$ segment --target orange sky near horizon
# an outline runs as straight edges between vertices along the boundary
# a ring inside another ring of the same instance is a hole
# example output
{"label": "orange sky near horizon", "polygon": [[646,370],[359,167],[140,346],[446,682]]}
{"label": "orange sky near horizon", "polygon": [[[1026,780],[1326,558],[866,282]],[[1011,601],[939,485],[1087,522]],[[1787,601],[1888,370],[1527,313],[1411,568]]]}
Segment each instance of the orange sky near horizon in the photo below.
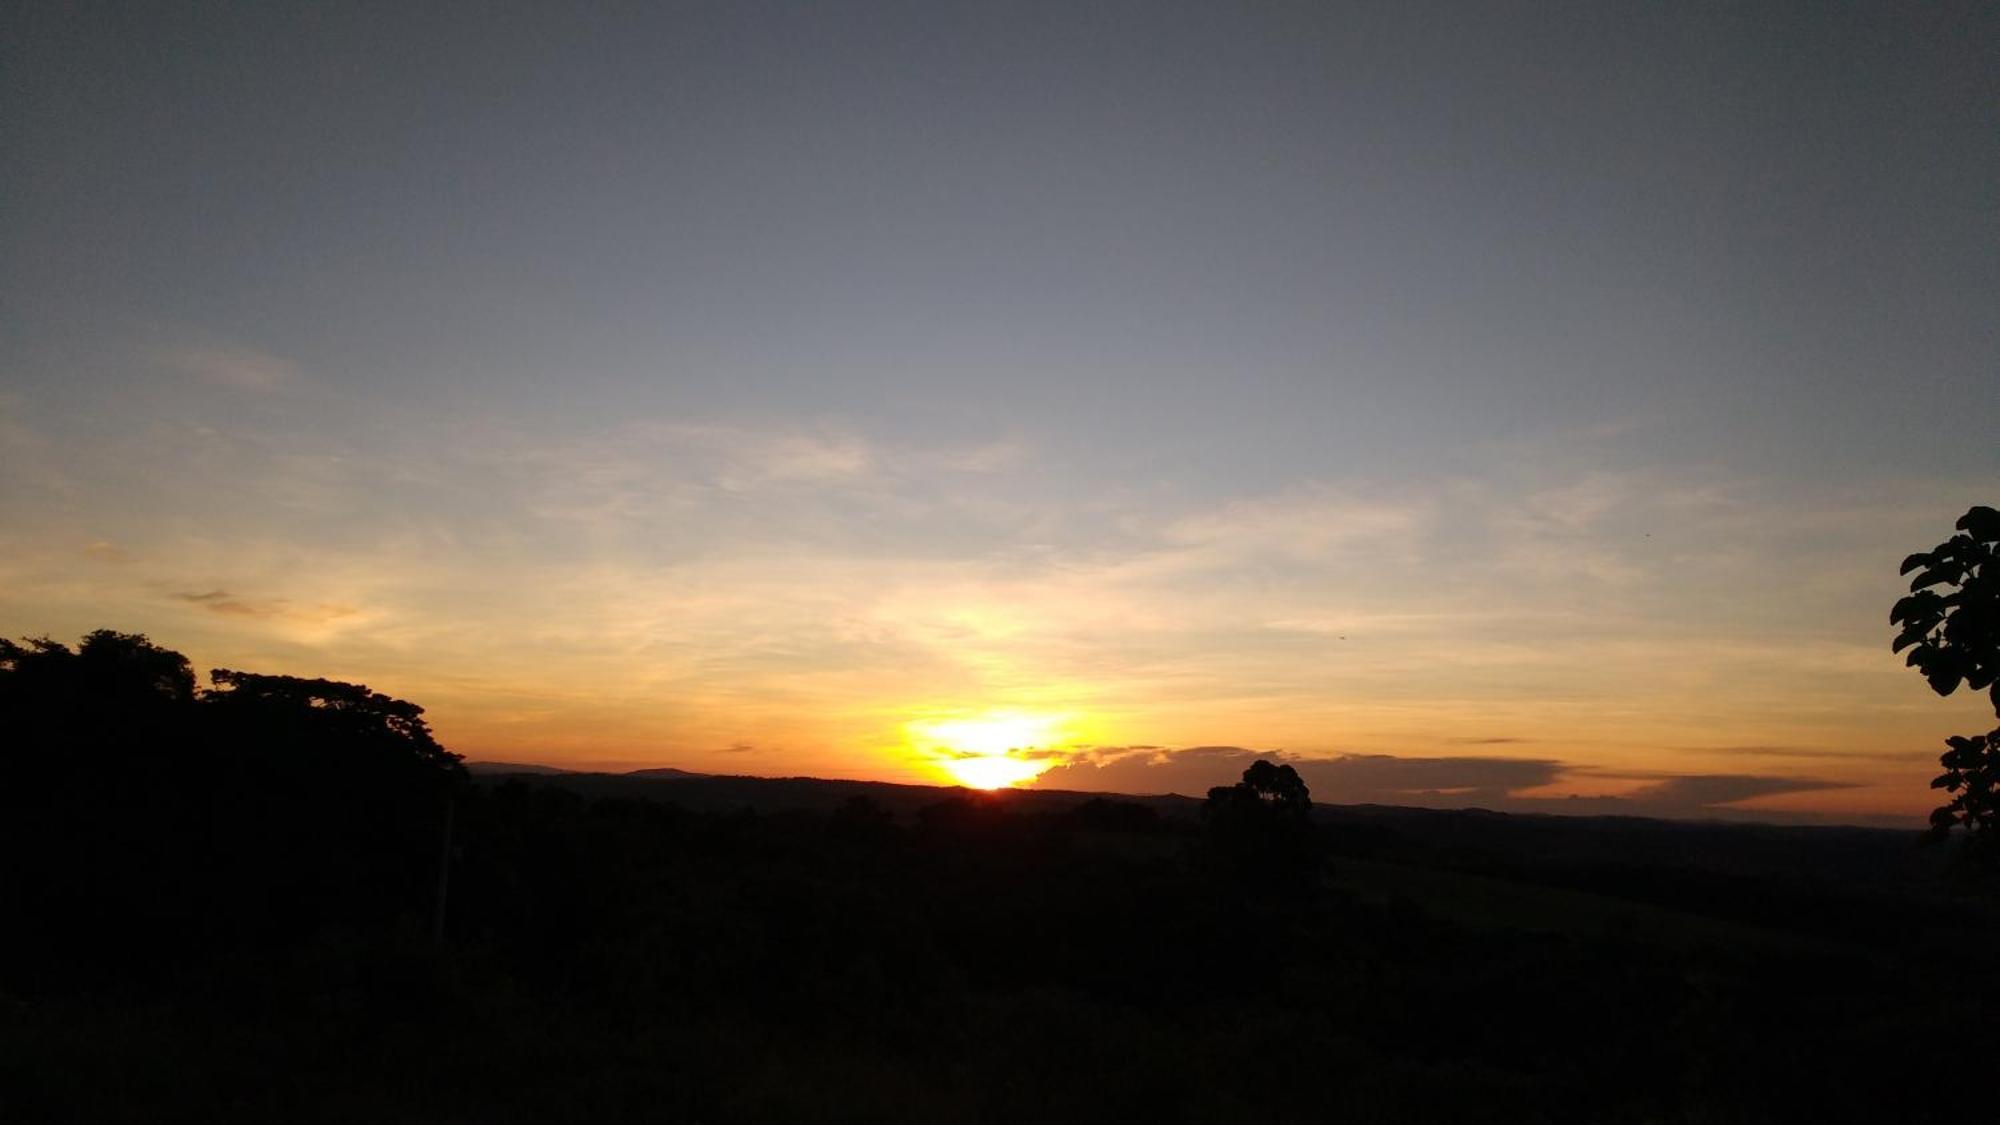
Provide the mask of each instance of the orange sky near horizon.
{"label": "orange sky near horizon", "polygon": [[[311,558],[282,544],[211,546],[45,534],[10,552],[0,607],[14,634],[72,638],[94,626],[146,632],[198,664],[355,680],[425,705],[441,741],[470,758],[604,770],[667,765],[701,772],[842,777],[933,784],[1028,784],[1054,764],[1111,762],[1126,747],[1239,746],[1305,761],[1369,755],[1561,764],[1549,777],[1511,792],[1524,802],[1621,796],[1669,775],[1751,777],[1778,791],[1730,799],[1715,808],[1913,822],[1935,804],[1928,782],[1945,734],[1971,732],[1991,717],[1980,694],[1940,700],[1886,648],[1897,557],[1943,538],[1951,520],[1887,501],[1875,510],[1812,511],[1790,530],[1740,499],[1659,500],[1639,482],[1590,479],[1608,494],[1561,518],[1533,513],[1557,501],[1533,494],[1492,518],[1510,533],[1478,568],[1434,557],[1437,524],[1460,536],[1447,499],[1355,502],[1330,492],[1284,498],[1282,519],[1227,510],[1199,535],[1177,520],[1145,548],[1026,567],[918,559],[742,558],[665,573],[600,565],[571,570],[462,556],[445,546],[363,559]],[[1592,526],[1636,503],[1654,508],[1642,522],[1685,543],[1666,567]],[[1869,529],[1833,550],[1793,555],[1787,582],[1758,584],[1764,546],[1845,527]],[[1451,803],[1450,787],[1405,793],[1410,803]],[[1161,792],[1192,783],[1161,773]]]}

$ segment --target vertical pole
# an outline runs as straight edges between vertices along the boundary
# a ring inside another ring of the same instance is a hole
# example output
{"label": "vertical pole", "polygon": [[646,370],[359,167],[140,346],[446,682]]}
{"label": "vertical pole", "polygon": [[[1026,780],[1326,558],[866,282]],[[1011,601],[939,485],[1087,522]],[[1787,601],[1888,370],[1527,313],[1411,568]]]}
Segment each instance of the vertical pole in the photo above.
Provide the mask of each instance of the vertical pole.
{"label": "vertical pole", "polygon": [[439,858],[431,937],[433,945],[443,944],[450,868],[452,857],[455,808],[455,795],[448,794],[445,809],[441,850]]}

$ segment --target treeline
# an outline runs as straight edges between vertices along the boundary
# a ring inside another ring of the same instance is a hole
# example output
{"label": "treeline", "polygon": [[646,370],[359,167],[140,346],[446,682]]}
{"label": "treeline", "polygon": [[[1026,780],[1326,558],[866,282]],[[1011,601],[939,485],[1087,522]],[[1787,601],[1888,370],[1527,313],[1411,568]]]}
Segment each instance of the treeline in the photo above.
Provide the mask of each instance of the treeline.
{"label": "treeline", "polygon": [[0,986],[18,995],[151,983],[191,964],[238,951],[279,947],[334,927],[419,926],[434,897],[443,813],[466,776],[458,758],[435,743],[418,707],[353,684],[216,669],[202,689],[185,657],[139,636],[103,630],[90,634],[75,648],[50,640],[0,641],[0,729],[6,733],[0,793],[0,913],[17,922],[0,928],[4,965]]}

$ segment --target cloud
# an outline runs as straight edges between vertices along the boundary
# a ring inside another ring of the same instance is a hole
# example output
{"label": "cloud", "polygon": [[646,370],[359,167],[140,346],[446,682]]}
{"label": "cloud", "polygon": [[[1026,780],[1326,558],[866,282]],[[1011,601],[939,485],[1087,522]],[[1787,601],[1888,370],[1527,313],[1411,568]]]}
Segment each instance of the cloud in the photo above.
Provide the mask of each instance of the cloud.
{"label": "cloud", "polygon": [[264,393],[276,391],[301,379],[301,371],[297,362],[253,349],[232,347],[191,347],[166,350],[158,357],[167,367],[210,384],[239,391]]}
{"label": "cloud", "polygon": [[1652,806],[1672,810],[1689,809],[1712,810],[1757,798],[1792,793],[1851,788],[1849,784],[1808,778],[1787,778],[1747,775],[1691,775],[1665,778],[1630,793],[1624,799],[1636,806]]}
{"label": "cloud", "polygon": [[275,619],[322,624],[357,615],[360,611],[354,607],[330,604],[297,606],[284,599],[259,599],[240,597],[220,588],[203,592],[176,592],[169,595],[173,599],[222,616],[255,619]]}
{"label": "cloud", "polygon": [[129,552],[115,543],[105,540],[96,540],[83,547],[83,553],[94,561],[107,564],[118,565],[130,562],[132,557]]}
{"label": "cloud", "polygon": [[604,438],[605,446],[651,470],[670,463],[691,471],[708,485],[734,493],[773,484],[806,484],[850,481],[873,472],[881,458],[879,451],[863,437],[833,426],[791,425],[765,428],[714,423],[638,423]]}
{"label": "cloud", "polygon": [[1022,444],[1009,441],[993,441],[963,448],[948,448],[930,455],[927,459],[930,464],[943,471],[977,474],[997,473],[1018,466],[1028,452]]}
{"label": "cloud", "polygon": [[277,612],[276,603],[261,603],[235,597],[226,591],[218,589],[203,593],[179,592],[169,595],[176,600],[182,601],[221,615],[258,618],[272,616]]}
{"label": "cloud", "polygon": [[1934,759],[1935,752],[1928,750],[1884,751],[1873,752],[1776,745],[1751,745],[1747,746],[1725,746],[1709,748],[1709,752],[1717,754],[1752,757],[1769,757],[1785,759],[1816,759],[1840,761],[1906,762]]}
{"label": "cloud", "polygon": [[1632,480],[1623,475],[1603,472],[1589,472],[1578,479],[1532,493],[1523,503],[1516,517],[1565,532],[1582,532],[1605,515],[1624,506],[1634,491]]}
{"label": "cloud", "polygon": [[1317,484],[1270,495],[1237,500],[1212,510],[1184,515],[1161,528],[1165,541],[1181,552],[1211,563],[1234,562],[1253,555],[1309,562],[1367,547],[1378,549],[1412,536],[1431,512],[1429,501],[1386,497]]}
{"label": "cloud", "polygon": [[[807,432],[796,432],[764,438],[746,448],[741,468],[748,470],[749,480],[741,482],[744,486],[761,482],[812,482],[853,478],[867,472],[874,461],[874,453],[866,442],[854,437]],[[739,478],[724,477],[725,487]]]}
{"label": "cloud", "polygon": [[1073,755],[1071,759],[1042,773],[1034,782],[1036,788],[1115,792],[1139,795],[1173,793],[1201,796],[1212,786],[1234,782],[1251,762],[1262,756],[1259,752],[1235,746],[1207,746],[1173,750],[1150,747],[1116,747],[1096,748]]}
{"label": "cloud", "polygon": [[[1178,750],[1110,747],[1090,749],[1043,773],[1034,783],[1037,788],[1153,795],[1165,793],[1200,796],[1213,786],[1234,783],[1251,762],[1264,758],[1293,765],[1319,803],[1343,805],[1370,804],[1457,808],[1478,807],[1501,811],[1695,818],[1735,815],[1739,819],[1786,819],[1788,814],[1735,806],[1758,798],[1854,787],[1846,783],[1819,779],[1740,774],[1625,774],[1579,767],[1554,759],[1509,757],[1408,757],[1375,753],[1316,758],[1230,746],[1205,746]],[[1582,784],[1638,780],[1644,783],[1620,795],[1546,795],[1546,790],[1570,779]]]}
{"label": "cloud", "polygon": [[1087,752],[1045,772],[1038,780],[1038,787],[1143,794],[1176,793],[1199,796],[1212,786],[1234,783],[1251,762],[1264,758],[1293,764],[1320,800],[1346,804],[1426,802],[1447,797],[1460,804],[1476,804],[1505,798],[1513,792],[1549,784],[1561,775],[1563,763],[1542,759],[1465,757],[1420,758],[1385,755],[1345,755],[1329,758],[1309,758],[1232,746],[1205,746],[1179,750],[1102,748]]}
{"label": "cloud", "polygon": [[[913,779],[895,732],[914,709],[1040,708],[1085,715],[1094,742],[1284,746],[1324,799],[1587,811],[1775,805],[1907,808],[1925,799],[1929,752],[1879,753],[1933,741],[1932,702],[1888,653],[1881,620],[1903,545],[1935,542],[1936,486],[1813,492],[1699,471],[1611,473],[1508,459],[1480,477],[1327,477],[1196,488],[1091,477],[1058,445],[959,444],[828,420],[641,418],[590,426],[316,402],[285,394],[203,428],[148,414],[112,441],[0,399],[0,521],[20,530],[0,555],[0,609],[37,628],[138,626],[302,661],[288,645],[330,646],[356,678],[405,676],[496,757],[554,748],[590,760],[754,742],[771,769]],[[1115,754],[1060,755],[1044,786],[1197,794],[1240,773],[1250,749],[1166,752],[1129,746]],[[1769,782],[1671,784],[1610,768],[1641,763],[1714,778],[1812,772],[1871,786],[1862,793],[1788,799]],[[212,376],[291,370],[284,363],[205,363]]]}
{"label": "cloud", "polygon": [[1293,762],[1309,785],[1340,803],[1445,803],[1489,806],[1502,803],[1517,792],[1551,784],[1561,778],[1565,764],[1551,759],[1500,757],[1402,757],[1380,754],[1343,756],[1327,760],[1302,760]]}

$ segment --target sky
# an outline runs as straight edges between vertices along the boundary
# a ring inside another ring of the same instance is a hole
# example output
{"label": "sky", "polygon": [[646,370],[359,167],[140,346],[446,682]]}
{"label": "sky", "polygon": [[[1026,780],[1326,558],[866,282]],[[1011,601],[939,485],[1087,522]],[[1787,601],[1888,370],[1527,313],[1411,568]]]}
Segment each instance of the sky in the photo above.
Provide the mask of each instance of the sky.
{"label": "sky", "polygon": [[916,3],[553,5],[9,5],[0,30],[0,637],[139,631],[210,666],[346,679],[424,704],[442,742],[474,760],[1198,794],[1259,754],[1299,763],[1318,800],[1906,823],[1926,812],[1942,737],[1991,724],[1981,698],[1938,699],[1888,648],[1900,559],[1945,539],[1967,506],[2000,502],[2000,70],[2000,9],[1981,4],[966,4]]}

